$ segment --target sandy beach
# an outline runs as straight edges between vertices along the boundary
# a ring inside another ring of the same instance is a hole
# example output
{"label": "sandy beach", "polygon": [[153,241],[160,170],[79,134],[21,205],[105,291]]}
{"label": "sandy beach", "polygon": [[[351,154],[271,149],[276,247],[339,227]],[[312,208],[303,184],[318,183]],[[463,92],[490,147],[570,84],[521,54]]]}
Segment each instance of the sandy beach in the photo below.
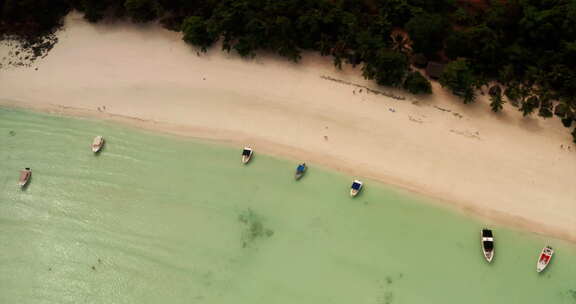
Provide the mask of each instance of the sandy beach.
{"label": "sandy beach", "polygon": [[474,105],[465,105],[434,83],[434,95],[425,99],[387,88],[378,87],[362,78],[359,68],[346,67],[336,71],[330,59],[311,54],[304,55],[301,63],[296,64],[265,54],[252,60],[244,60],[215,48],[201,55],[182,41],[180,35],[153,25],[137,28],[127,24],[92,25],[83,21],[80,15],[72,14],[67,18],[65,28],[58,33],[59,41],[47,57],[36,62],[29,68],[6,67],[0,73],[0,104],[76,116],[85,116],[125,123],[139,127],[237,145],[252,145],[258,153],[268,153],[338,170],[353,177],[369,178],[397,186],[448,202],[458,210],[481,217],[488,223],[495,222],[538,233],[576,242],[576,150],[569,133],[557,119],[524,118],[515,108],[505,104],[504,112],[496,115],[491,112],[484,95]]}

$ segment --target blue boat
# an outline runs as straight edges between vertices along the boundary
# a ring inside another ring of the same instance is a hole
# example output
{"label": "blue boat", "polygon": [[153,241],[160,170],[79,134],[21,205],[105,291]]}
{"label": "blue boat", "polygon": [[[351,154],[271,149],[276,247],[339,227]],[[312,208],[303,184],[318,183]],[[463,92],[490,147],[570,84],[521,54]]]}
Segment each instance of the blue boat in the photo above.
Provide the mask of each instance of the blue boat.
{"label": "blue boat", "polygon": [[304,163],[302,163],[297,166],[295,176],[295,180],[299,180],[304,174],[307,168],[306,164]]}

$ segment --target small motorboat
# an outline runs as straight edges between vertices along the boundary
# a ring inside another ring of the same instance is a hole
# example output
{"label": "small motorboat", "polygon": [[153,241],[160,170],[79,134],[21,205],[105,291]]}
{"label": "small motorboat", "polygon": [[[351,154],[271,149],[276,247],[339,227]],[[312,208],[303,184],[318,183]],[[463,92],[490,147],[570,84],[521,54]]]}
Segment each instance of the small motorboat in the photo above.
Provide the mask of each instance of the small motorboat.
{"label": "small motorboat", "polygon": [[353,197],[357,196],[362,188],[363,186],[363,185],[362,181],[358,180],[354,180],[351,187],[350,194]]}
{"label": "small motorboat", "polygon": [[554,253],[554,250],[549,246],[545,246],[542,251],[539,257],[537,264],[537,272],[542,272],[548,265]]}
{"label": "small motorboat", "polygon": [[250,160],[253,154],[253,150],[250,148],[249,147],[245,147],[243,150],[242,155],[242,162],[243,164],[247,164]]}
{"label": "small motorboat", "polygon": [[492,260],[494,256],[494,241],[492,231],[489,229],[482,229],[481,234],[481,243],[484,256],[486,260],[490,263]]}
{"label": "small motorboat", "polygon": [[104,138],[101,136],[96,136],[93,141],[91,147],[91,148],[94,153],[98,153],[102,148],[104,145]]}
{"label": "small motorboat", "polygon": [[25,168],[25,169],[20,171],[20,175],[18,183],[18,186],[22,188],[26,186],[31,178],[32,172],[30,168]]}
{"label": "small motorboat", "polygon": [[305,172],[307,168],[306,164],[304,163],[302,163],[297,166],[295,174],[295,180],[297,180],[301,179]]}

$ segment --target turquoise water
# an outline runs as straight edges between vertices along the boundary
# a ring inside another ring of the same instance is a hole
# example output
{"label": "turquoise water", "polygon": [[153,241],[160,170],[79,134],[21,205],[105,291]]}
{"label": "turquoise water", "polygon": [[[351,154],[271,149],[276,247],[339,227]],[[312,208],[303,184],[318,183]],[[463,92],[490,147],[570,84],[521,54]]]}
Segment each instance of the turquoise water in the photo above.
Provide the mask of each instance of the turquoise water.
{"label": "turquoise water", "polygon": [[[423,198],[369,181],[363,193],[353,200],[348,195],[350,177],[320,169],[311,164],[307,175],[298,183],[292,179],[296,163],[258,154],[248,166],[240,165],[240,150],[174,137],[147,133],[111,124],[0,108],[0,303],[337,303],[576,303],[576,249],[573,245],[495,226],[496,256],[492,265],[485,263],[480,252],[479,231],[483,223],[429,203]],[[558,251],[545,273],[537,274],[535,268],[538,253],[547,242]],[[33,168],[33,178],[25,192],[17,188],[18,171],[23,167]],[[95,157],[89,148],[92,138],[100,133],[108,139],[104,151]]]}

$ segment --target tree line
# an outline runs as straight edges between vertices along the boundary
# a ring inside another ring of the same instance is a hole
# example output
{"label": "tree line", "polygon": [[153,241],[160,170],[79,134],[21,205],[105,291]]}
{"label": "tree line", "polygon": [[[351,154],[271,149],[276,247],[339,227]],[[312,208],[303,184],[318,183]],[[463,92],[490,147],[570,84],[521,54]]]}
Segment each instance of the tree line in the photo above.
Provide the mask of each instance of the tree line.
{"label": "tree line", "polygon": [[[464,103],[474,102],[479,91],[489,93],[491,110],[498,113],[507,101],[525,116],[538,115],[545,118],[557,116],[567,128],[572,128],[576,117],[576,0],[486,0],[482,1],[450,0],[167,0],[0,0],[0,34],[32,38],[51,33],[60,26],[64,15],[73,9],[83,12],[85,18],[92,23],[108,18],[125,18],[137,23],[157,21],[172,30],[181,31],[186,42],[206,52],[219,39],[224,50],[236,52],[244,57],[253,57],[261,50],[273,52],[290,60],[299,61],[303,50],[311,50],[332,58],[336,68],[345,63],[361,67],[363,76],[381,85],[403,88],[414,94],[431,94],[430,81],[411,65],[416,61],[425,62],[431,60],[447,63],[438,82],[461,98]],[[576,129],[572,133],[576,143]]]}

